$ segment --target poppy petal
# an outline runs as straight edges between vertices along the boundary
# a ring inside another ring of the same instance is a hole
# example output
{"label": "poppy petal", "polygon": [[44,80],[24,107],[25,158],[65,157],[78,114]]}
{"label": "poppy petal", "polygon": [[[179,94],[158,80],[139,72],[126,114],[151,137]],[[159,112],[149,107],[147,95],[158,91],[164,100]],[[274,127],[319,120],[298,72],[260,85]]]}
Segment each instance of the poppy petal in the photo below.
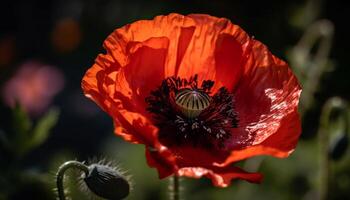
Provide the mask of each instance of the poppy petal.
{"label": "poppy petal", "polygon": [[301,128],[299,116],[294,113],[292,113],[285,117],[281,122],[280,127],[277,132],[269,137],[260,144],[254,145],[240,150],[236,150],[232,151],[225,161],[221,163],[214,163],[215,166],[226,166],[232,163],[240,161],[246,159],[250,157],[261,155],[268,155],[280,158],[284,158],[289,156],[294,150],[301,132]]}
{"label": "poppy petal", "polygon": [[86,96],[94,101],[105,111],[111,116],[113,117],[115,125],[115,133],[123,137],[125,140],[136,143],[142,143],[152,145],[157,141],[157,128],[144,116],[142,114],[140,107],[130,101],[131,97],[130,93],[130,89],[124,75],[123,71],[118,62],[117,62],[108,54],[104,55],[99,55],[95,63],[86,73],[82,81],[82,87]]}
{"label": "poppy petal", "polygon": [[131,91],[131,101],[134,105],[138,107],[137,111],[146,114],[145,110],[146,106],[145,98],[149,95],[152,90],[160,85],[164,78],[164,65],[167,51],[168,39],[164,38],[153,38],[142,43],[133,43],[129,45],[133,49],[134,53],[130,53],[129,57],[130,61],[126,66],[121,69],[123,73]]}
{"label": "poppy petal", "polygon": [[173,174],[177,171],[177,166],[175,162],[175,158],[171,152],[166,148],[165,147],[155,148],[147,147],[146,150],[146,156],[147,162],[150,167],[156,168],[158,172],[159,178],[164,178],[169,176]]}
{"label": "poppy petal", "polygon": [[194,178],[200,178],[204,176],[212,180],[213,185],[219,187],[226,187],[230,185],[232,179],[240,179],[248,181],[254,183],[260,183],[263,177],[260,173],[252,173],[246,172],[243,170],[237,167],[232,166],[228,166],[223,168],[221,167],[204,168],[198,167],[192,167],[182,168],[178,170],[177,175],[180,176],[184,176]]}
{"label": "poppy petal", "polygon": [[169,149],[174,155],[175,156],[177,165],[182,168],[185,167],[197,166],[198,167],[207,167],[207,166],[212,164],[213,163],[219,163],[225,161],[228,155],[229,155],[227,151],[215,150],[216,149],[207,148],[209,149],[187,145],[189,146],[174,146],[168,147]]}
{"label": "poppy petal", "polygon": [[228,90],[232,91],[234,87],[238,81],[241,75],[243,69],[242,64],[243,60],[243,49],[241,44],[232,36],[228,34],[221,34],[218,38],[216,44],[215,51],[216,73],[215,82],[216,82],[214,90],[213,88],[214,93],[219,87],[225,86]]}
{"label": "poppy petal", "polygon": [[129,58],[128,45],[135,42],[144,42],[152,38],[169,38],[168,50],[164,66],[164,77],[177,76],[184,78],[190,78],[193,74],[197,74],[200,82],[207,79],[216,80],[219,84],[214,88],[218,88],[224,85],[230,88],[237,82],[241,69],[240,65],[243,52],[245,52],[249,36],[238,26],[233,24],[228,20],[224,18],[217,18],[212,16],[201,14],[194,14],[186,16],[173,13],[166,16],[158,16],[151,20],[141,20],[118,29],[109,36],[105,43],[105,47],[122,66],[126,66]]}
{"label": "poppy petal", "polygon": [[298,138],[301,132],[299,116],[297,110],[301,89],[296,77],[294,76],[286,63],[272,55],[268,50],[267,47],[258,41],[252,40],[251,45],[251,52],[240,81],[237,86],[237,90],[235,93],[237,110],[240,118],[239,128],[232,130],[233,137],[226,145],[232,149],[232,153],[221,166],[256,155],[272,155],[278,157],[286,157],[293,151],[297,143]]}
{"label": "poppy petal", "polygon": [[119,71],[120,65],[108,54],[104,55],[100,54],[97,58],[94,65],[86,72],[83,78],[82,83],[82,88],[86,96],[96,102],[104,111],[108,113],[111,106],[113,102],[114,86],[114,80],[113,76]]}
{"label": "poppy petal", "polygon": [[113,54],[117,60],[125,61],[120,64],[126,67],[128,60],[128,55],[127,48],[130,43],[144,42],[153,38],[164,38],[171,39],[169,41],[167,55],[164,67],[165,75],[161,78],[169,77],[175,75],[176,68],[181,62],[182,58],[185,53],[189,43],[192,39],[193,29],[195,28],[195,24],[193,20],[182,15],[176,14],[170,14],[166,16],[158,16],[151,20],[142,20],[134,22],[116,30],[108,37],[109,43],[108,48],[109,47],[111,52],[119,52]]}
{"label": "poppy petal", "polygon": [[220,87],[224,86],[230,89],[234,86],[240,76],[241,68],[242,56],[246,49],[246,44],[250,37],[238,26],[231,23],[228,19],[222,18],[218,18],[202,14],[193,14],[186,17],[193,19],[195,28],[192,39],[187,48],[187,52],[183,57],[177,76],[188,78],[193,74],[197,74],[199,82],[210,79],[215,81],[215,85],[212,92],[214,92]]}

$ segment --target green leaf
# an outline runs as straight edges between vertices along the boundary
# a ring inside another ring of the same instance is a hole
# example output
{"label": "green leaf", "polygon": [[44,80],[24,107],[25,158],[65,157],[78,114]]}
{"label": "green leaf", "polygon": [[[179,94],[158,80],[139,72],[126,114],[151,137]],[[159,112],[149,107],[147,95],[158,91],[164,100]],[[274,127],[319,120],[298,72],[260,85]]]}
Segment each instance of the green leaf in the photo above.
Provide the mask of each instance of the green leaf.
{"label": "green leaf", "polygon": [[26,142],[28,141],[29,137],[29,131],[31,130],[32,126],[32,122],[28,115],[25,111],[22,105],[20,105],[18,101],[15,106],[12,110],[12,124],[13,132],[8,139],[9,144],[10,148],[9,150],[16,154],[15,155],[19,156],[23,153],[26,146]]}
{"label": "green leaf", "polygon": [[12,112],[13,123],[13,127],[15,132],[18,137],[25,137],[31,128],[32,127],[32,123],[29,117],[22,106],[17,102]]}
{"label": "green leaf", "polygon": [[59,110],[55,108],[52,108],[40,119],[32,131],[31,137],[27,143],[27,147],[26,149],[27,151],[32,149],[40,145],[45,142],[48,137],[50,133],[50,131],[56,124],[58,120],[59,114]]}

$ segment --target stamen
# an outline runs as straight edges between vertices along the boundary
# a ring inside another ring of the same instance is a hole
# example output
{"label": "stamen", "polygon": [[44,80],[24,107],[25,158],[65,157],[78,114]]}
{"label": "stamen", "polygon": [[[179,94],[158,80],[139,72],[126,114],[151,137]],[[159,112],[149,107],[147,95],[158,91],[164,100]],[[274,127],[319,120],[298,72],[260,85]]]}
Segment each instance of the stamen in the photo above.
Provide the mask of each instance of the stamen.
{"label": "stamen", "polygon": [[198,87],[197,74],[188,80],[177,77],[171,77],[164,80],[159,88],[151,92],[150,96],[146,98],[146,103],[148,104],[147,111],[153,114],[154,124],[159,127],[159,136],[163,142],[167,142],[167,145],[180,145],[184,143],[191,143],[195,146],[199,144],[206,147],[212,147],[223,148],[226,140],[232,136],[232,129],[238,126],[238,116],[235,110],[233,94],[224,87],[220,88],[214,95],[210,95],[214,82],[210,80],[206,80],[202,82],[201,87]]}

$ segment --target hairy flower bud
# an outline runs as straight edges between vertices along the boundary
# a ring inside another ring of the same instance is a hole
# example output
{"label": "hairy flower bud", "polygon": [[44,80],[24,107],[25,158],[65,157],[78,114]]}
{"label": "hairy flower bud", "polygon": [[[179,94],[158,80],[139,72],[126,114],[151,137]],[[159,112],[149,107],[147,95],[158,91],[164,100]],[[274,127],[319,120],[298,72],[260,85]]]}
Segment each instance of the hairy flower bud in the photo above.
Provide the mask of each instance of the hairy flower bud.
{"label": "hairy flower bud", "polygon": [[97,195],[104,198],[111,200],[119,200],[124,198],[128,196],[130,191],[130,185],[126,178],[124,177],[114,169],[108,166],[103,165],[99,164],[93,164],[88,167],[89,171],[87,175],[83,179],[86,184],[91,191]]}

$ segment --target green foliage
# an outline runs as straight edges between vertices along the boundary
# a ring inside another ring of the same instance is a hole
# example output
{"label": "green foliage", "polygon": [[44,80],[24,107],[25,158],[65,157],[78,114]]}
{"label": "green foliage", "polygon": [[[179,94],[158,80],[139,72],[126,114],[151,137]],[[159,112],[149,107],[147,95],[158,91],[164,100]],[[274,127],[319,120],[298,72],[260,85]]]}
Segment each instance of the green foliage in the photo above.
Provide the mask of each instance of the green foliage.
{"label": "green foliage", "polygon": [[33,123],[21,105],[17,104],[13,110],[12,117],[13,132],[14,130],[13,136],[9,142],[12,143],[11,147],[12,147],[11,151],[15,154],[20,157],[24,155],[40,145],[49,137],[50,131],[52,127],[56,125],[59,115],[59,110],[55,108],[50,109],[43,117],[38,120],[38,121],[33,128]]}
{"label": "green foliage", "polygon": [[27,143],[27,149],[31,150],[31,149],[36,147],[40,145],[45,142],[48,137],[50,133],[50,130],[54,127],[58,120],[59,114],[59,110],[54,108],[50,110],[37,122],[37,123],[33,130],[32,129],[31,137]]}
{"label": "green foliage", "polygon": [[17,102],[16,105],[13,110],[12,115],[12,124],[15,134],[18,138],[16,139],[20,139],[25,136],[32,126],[32,123],[27,113],[25,112],[23,107]]}
{"label": "green foliage", "polygon": [[52,178],[50,174],[31,169],[31,165],[29,169],[23,167],[22,161],[26,159],[26,155],[45,142],[50,135],[52,129],[57,123],[59,115],[59,110],[54,108],[50,110],[34,123],[19,103],[18,102],[12,110],[11,123],[12,127],[8,135],[4,132],[0,131],[0,147],[5,151],[0,151],[1,155],[0,160],[1,160],[0,171],[0,200],[13,199],[19,199],[23,198],[23,193],[30,195],[30,199],[45,199],[50,200],[55,198],[48,186],[49,180]]}

